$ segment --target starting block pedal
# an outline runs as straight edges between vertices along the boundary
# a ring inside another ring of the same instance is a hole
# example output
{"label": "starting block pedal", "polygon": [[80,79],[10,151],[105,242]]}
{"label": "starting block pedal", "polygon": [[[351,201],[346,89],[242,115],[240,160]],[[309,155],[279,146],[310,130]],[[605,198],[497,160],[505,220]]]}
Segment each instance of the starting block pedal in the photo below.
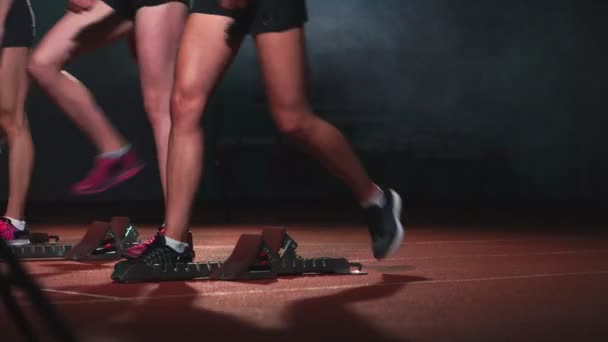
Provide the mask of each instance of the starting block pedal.
{"label": "starting block pedal", "polygon": [[236,280],[276,278],[277,274],[273,271],[270,260],[271,250],[265,241],[262,235],[244,234],[240,236],[232,253],[219,269],[212,273],[210,278],[217,280]]}
{"label": "starting block pedal", "polygon": [[15,256],[21,259],[36,259],[59,258],[63,258],[67,252],[73,248],[73,244],[64,244],[59,242],[59,237],[45,233],[30,233],[30,240],[31,244],[22,246],[11,246],[10,248]]}
{"label": "starting block pedal", "polygon": [[364,275],[368,273],[362,271],[363,265],[360,263],[351,262],[344,258],[331,258],[327,257],[313,258],[303,258],[298,255],[297,250],[298,245],[296,241],[288,235],[285,228],[269,228],[264,228],[262,234],[263,238],[272,249],[271,261],[273,270],[279,275],[327,274],[358,275]]}
{"label": "starting block pedal", "polygon": [[116,246],[117,250],[121,251],[137,244],[139,244],[139,233],[128,217],[112,217],[110,224],[110,228],[112,233],[119,238],[116,242]]}
{"label": "starting block pedal", "polygon": [[65,258],[78,261],[95,260],[113,260],[120,259],[122,250],[138,243],[137,239],[139,235],[136,229],[130,222],[129,218],[123,217],[113,217],[110,222],[94,221],[83,237],[78,243],[65,254]]}
{"label": "starting block pedal", "polygon": [[296,250],[298,246],[297,242],[289,236],[284,228],[265,228],[261,234],[242,234],[230,256],[224,261],[216,261],[197,263],[157,264],[153,265],[131,262],[117,263],[111,276],[112,280],[125,283],[159,281],[185,281],[197,279],[234,280],[271,279],[283,275],[326,274],[361,275],[368,274],[362,271],[362,264],[350,262],[344,258],[303,258],[299,256]]}

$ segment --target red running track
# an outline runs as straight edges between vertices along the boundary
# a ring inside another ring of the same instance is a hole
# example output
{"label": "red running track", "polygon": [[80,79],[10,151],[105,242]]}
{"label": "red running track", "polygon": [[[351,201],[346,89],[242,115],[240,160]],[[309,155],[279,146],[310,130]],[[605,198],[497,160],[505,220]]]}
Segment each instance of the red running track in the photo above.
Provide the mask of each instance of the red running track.
{"label": "red running track", "polygon": [[[114,262],[87,264],[57,260],[24,262],[51,300],[83,341],[269,341],[337,341],[341,340],[372,341],[608,341],[608,237],[604,234],[589,232],[572,233],[499,228],[435,227],[414,227],[408,230],[405,244],[398,254],[382,262],[372,260],[366,228],[351,226],[317,226],[288,226],[288,233],[298,241],[300,254],[306,257],[334,256],[362,262],[369,274],[357,276],[314,276],[283,278],[273,281],[232,282],[200,281],[151,284],[113,284],[109,278]],[[198,228],[193,229],[198,260],[223,260],[229,255],[240,233],[258,233],[259,227],[241,225]],[[65,241],[76,241],[85,232],[79,227],[37,226],[33,230],[60,233]],[[3,341],[19,341],[16,329],[4,310],[0,309],[0,333]],[[144,239],[155,230],[151,227],[139,227]],[[30,308],[21,295],[23,305]]]}

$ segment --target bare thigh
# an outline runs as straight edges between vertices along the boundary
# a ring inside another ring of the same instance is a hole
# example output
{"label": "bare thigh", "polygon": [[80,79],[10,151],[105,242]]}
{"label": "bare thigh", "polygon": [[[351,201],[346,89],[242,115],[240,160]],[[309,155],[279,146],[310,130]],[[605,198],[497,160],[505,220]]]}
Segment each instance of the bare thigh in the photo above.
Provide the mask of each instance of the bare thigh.
{"label": "bare thigh", "polygon": [[50,29],[37,46],[32,57],[33,61],[45,65],[61,66],[74,57],[98,48],[124,36],[133,29],[133,23],[129,20],[118,15],[112,8],[102,1],[98,1],[94,8],[88,12],[78,13],[68,12]]}
{"label": "bare thigh", "polygon": [[271,109],[275,118],[280,120],[279,115],[309,112],[309,107],[306,89],[307,85],[305,56],[303,32],[303,28],[295,28],[284,32],[259,34],[256,38],[258,57]]}
{"label": "bare thigh", "polygon": [[[173,85],[178,47],[187,17],[187,8],[183,3],[173,2],[161,5],[141,8],[136,14],[135,25],[136,46],[142,87],[144,97],[151,107],[165,106],[168,114],[170,96]],[[164,102],[159,104],[154,102]]]}
{"label": "bare thigh", "polygon": [[[226,38],[226,29],[233,22],[231,18],[213,15],[196,13],[190,15],[183,35],[179,51],[176,73],[176,82],[173,94],[173,104],[183,109],[203,110],[208,98],[216,87],[225,71],[232,61],[239,49],[242,39],[235,39],[228,42]],[[202,114],[198,112],[194,113],[188,110],[189,115],[195,114],[196,118],[186,119],[188,125],[196,123]],[[178,124],[182,121],[180,116],[187,113],[172,113],[177,116],[173,123]]]}

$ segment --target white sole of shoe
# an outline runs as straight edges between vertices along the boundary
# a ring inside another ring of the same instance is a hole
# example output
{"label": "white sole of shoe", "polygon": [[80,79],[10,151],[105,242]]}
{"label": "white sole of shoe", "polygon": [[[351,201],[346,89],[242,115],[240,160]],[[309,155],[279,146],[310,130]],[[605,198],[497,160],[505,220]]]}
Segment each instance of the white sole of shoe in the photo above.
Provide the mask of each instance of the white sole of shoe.
{"label": "white sole of shoe", "polygon": [[28,239],[20,239],[22,240],[17,240],[7,241],[7,244],[10,246],[22,246],[31,244],[30,240]]}
{"label": "white sole of shoe", "polygon": [[404,229],[401,220],[402,200],[400,196],[393,190],[389,189],[393,202],[393,217],[396,223],[397,229],[396,235],[391,244],[387,252],[383,258],[389,257],[390,256],[397,252],[399,248],[400,248],[404,238]]}

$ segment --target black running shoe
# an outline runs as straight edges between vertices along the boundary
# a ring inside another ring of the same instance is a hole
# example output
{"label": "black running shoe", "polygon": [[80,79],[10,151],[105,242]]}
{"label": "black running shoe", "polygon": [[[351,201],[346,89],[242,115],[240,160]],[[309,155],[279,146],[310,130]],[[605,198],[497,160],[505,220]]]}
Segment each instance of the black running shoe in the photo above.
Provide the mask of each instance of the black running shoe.
{"label": "black running shoe", "polygon": [[[128,259],[133,259],[137,258],[143,254],[156,240],[160,236],[164,236],[166,229],[164,223],[160,228],[159,226],[157,233],[141,243],[128,248],[123,251],[121,257]],[[193,257],[195,256],[193,248],[193,239],[192,234],[189,230],[187,237],[187,242],[190,248],[193,253]]]}
{"label": "black running shoe", "polygon": [[148,247],[139,257],[121,262],[125,264],[130,264],[141,263],[149,265],[162,264],[169,264],[173,265],[177,263],[188,263],[192,262],[194,255],[190,246],[186,247],[183,253],[179,253],[170,247],[166,245],[165,236],[158,234],[152,243]]}
{"label": "black running shoe", "polygon": [[383,207],[375,206],[365,209],[368,221],[368,225],[372,240],[372,247],[375,259],[383,259],[395,253],[400,247],[404,237],[404,229],[401,220],[402,201],[399,195],[392,189],[383,189],[385,199]]}

